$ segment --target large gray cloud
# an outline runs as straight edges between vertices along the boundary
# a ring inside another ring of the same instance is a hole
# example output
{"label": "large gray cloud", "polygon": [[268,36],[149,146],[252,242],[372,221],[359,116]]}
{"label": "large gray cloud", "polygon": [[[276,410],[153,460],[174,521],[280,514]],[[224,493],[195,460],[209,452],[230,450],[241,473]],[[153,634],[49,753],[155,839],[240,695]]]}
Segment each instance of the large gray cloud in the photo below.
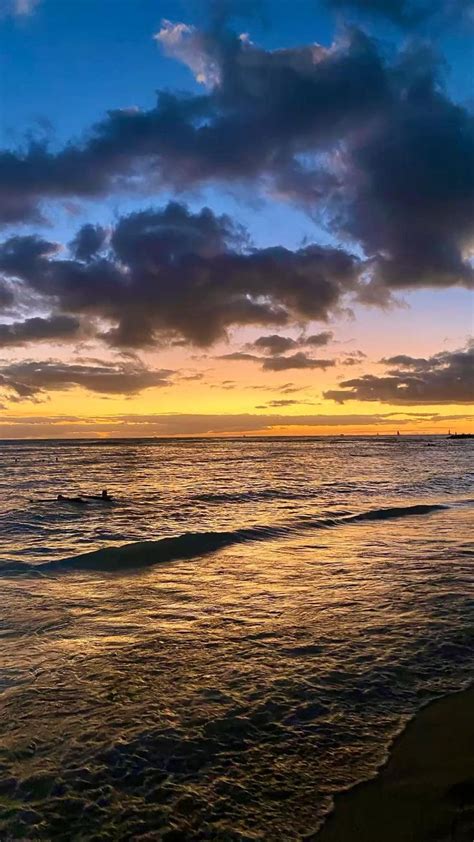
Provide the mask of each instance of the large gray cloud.
{"label": "large gray cloud", "polygon": [[344,295],[357,289],[360,264],[355,257],[339,249],[309,245],[294,252],[281,247],[261,249],[250,249],[245,231],[225,215],[217,216],[207,209],[193,215],[183,204],[169,203],[165,208],[134,213],[119,220],[104,251],[102,236],[92,236],[88,225],[86,239],[82,228],[73,242],[73,254],[65,255],[55,244],[34,236],[14,236],[0,246],[0,269],[6,277],[69,314],[86,314],[110,323],[109,329],[104,327],[103,336],[110,344],[121,347],[137,347],[151,345],[161,337],[178,337],[204,347],[223,336],[230,325],[284,325],[292,321],[325,320],[340,306]]}
{"label": "large gray cloud", "polygon": [[340,389],[326,391],[323,396],[343,404],[346,400],[375,401],[397,405],[446,404],[474,403],[474,345],[470,345],[466,349],[452,352],[444,351],[428,358],[413,358],[407,355],[400,355],[383,360],[385,365],[392,366],[384,377],[370,374],[341,382]]}
{"label": "large gray cloud", "polygon": [[[467,254],[474,237],[474,120],[468,109],[452,101],[444,87],[440,63],[426,46],[411,47],[392,61],[363,32],[353,29],[329,48],[314,45],[267,51],[230,31],[222,24],[204,33],[183,24],[165,23],[156,39],[167,52],[187,64],[207,88],[200,94],[159,93],[157,106],[147,111],[132,109],[111,112],[91,130],[82,144],[71,143],[57,153],[35,143],[25,151],[7,150],[0,154],[0,193],[4,221],[38,217],[43,199],[99,196],[129,187],[154,192],[168,186],[183,191],[205,182],[252,182],[252,196],[260,187],[306,206],[313,215],[320,213],[332,230],[359,244],[368,256],[367,271],[373,282],[361,290],[361,300],[383,303],[391,289],[425,286],[472,285],[474,272]],[[77,241],[76,258],[87,259],[100,244],[101,231],[88,228]],[[402,20],[415,5],[427,9],[428,3],[388,0],[384,9]],[[376,0],[352,0],[372,12],[383,5]],[[255,303],[240,314],[244,324]]]}
{"label": "large gray cloud", "polygon": [[[185,62],[211,86],[202,95],[178,95],[160,92],[156,107],[146,111],[131,109],[110,112],[102,121],[93,127],[83,144],[70,144],[56,153],[34,142],[25,152],[5,150],[0,156],[0,191],[4,221],[39,217],[38,203],[44,198],[92,197],[140,183],[147,190],[168,186],[186,188],[210,179],[234,181],[269,174],[275,181],[299,170],[295,154],[315,148],[324,148],[355,125],[361,125],[389,95],[383,65],[372,42],[357,31],[330,50],[311,45],[296,49],[265,51],[225,29],[201,34],[186,26],[166,24],[158,37],[163,47]],[[321,190],[317,173],[313,173],[314,192]],[[310,178],[304,180],[308,191]]]}
{"label": "large gray cloud", "polygon": [[445,97],[437,85],[435,69],[429,63],[426,67],[421,66],[416,71],[403,65],[399,68],[405,94],[380,116],[365,135],[353,139],[344,158],[345,176],[344,200],[335,208],[335,227],[362,243],[366,253],[374,259],[375,284],[382,288],[438,287],[458,284],[468,287],[473,286],[474,272],[468,253],[474,241],[474,122],[471,114]]}
{"label": "large gray cloud", "polygon": [[145,389],[153,387],[161,387],[169,385],[169,377],[173,372],[169,370],[150,370],[137,362],[123,362],[96,364],[65,363],[55,360],[38,361],[27,360],[0,365],[0,390],[15,399],[27,399],[46,396],[48,392],[68,389],[78,386],[95,393],[125,395],[133,395]]}

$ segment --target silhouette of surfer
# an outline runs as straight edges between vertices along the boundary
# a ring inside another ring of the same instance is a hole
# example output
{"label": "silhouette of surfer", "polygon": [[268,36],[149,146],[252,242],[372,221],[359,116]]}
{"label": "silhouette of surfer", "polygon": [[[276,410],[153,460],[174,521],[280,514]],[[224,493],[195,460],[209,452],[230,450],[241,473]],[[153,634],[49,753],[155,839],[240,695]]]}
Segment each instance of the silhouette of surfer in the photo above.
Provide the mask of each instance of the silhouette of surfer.
{"label": "silhouette of surfer", "polygon": [[87,499],[96,500],[102,502],[112,502],[113,498],[113,497],[109,494],[107,489],[103,489],[100,495],[84,495]]}
{"label": "silhouette of surfer", "polygon": [[78,505],[87,505],[88,501],[95,501],[107,503],[112,502],[113,498],[109,493],[107,489],[103,489],[100,495],[89,494],[74,496],[70,496],[62,494],[58,494],[56,500],[61,503],[68,503]]}

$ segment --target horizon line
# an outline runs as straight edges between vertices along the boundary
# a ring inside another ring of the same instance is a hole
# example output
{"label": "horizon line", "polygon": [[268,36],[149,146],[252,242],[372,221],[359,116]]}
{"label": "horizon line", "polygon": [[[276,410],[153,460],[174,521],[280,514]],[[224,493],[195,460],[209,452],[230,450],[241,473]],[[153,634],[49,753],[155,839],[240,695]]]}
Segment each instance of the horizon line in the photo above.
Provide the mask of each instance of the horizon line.
{"label": "horizon line", "polygon": [[[87,436],[37,437],[16,437],[0,438],[0,444],[22,442],[92,442],[103,443],[133,441],[205,440],[213,439],[230,440],[250,439],[254,440],[269,439],[311,439],[330,438],[334,439],[345,438],[414,438],[427,437],[446,438],[457,433],[443,432],[396,432],[381,433],[341,433],[295,434],[283,433],[279,434],[271,433],[242,433],[216,434],[208,433],[192,435],[182,435],[176,434],[148,436]],[[466,435],[466,433],[460,433],[459,435]]]}

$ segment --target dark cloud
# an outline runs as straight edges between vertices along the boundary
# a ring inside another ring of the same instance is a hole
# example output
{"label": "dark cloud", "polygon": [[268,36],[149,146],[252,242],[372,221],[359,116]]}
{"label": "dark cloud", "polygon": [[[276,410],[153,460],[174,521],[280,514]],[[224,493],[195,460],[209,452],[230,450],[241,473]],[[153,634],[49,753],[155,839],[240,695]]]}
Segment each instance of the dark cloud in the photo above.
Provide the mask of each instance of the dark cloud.
{"label": "dark cloud", "polygon": [[[250,249],[245,231],[226,215],[216,216],[209,208],[193,214],[183,204],[169,203],[165,208],[134,213],[119,220],[112,233],[107,249],[85,259],[65,255],[55,244],[34,236],[12,237],[0,246],[0,270],[9,278],[70,314],[101,318],[111,325],[101,333],[106,342],[118,347],[141,347],[154,344],[160,337],[181,338],[204,347],[225,336],[230,325],[282,325],[297,320],[326,320],[339,306],[344,295],[358,287],[359,260],[341,250],[310,245],[295,251],[280,248]],[[72,246],[84,256],[83,228]]]}
{"label": "dark cloud", "polygon": [[46,395],[51,391],[64,390],[78,386],[95,393],[125,395],[134,395],[145,389],[170,385],[168,379],[173,372],[168,370],[150,370],[137,363],[118,363],[90,365],[67,363],[53,360],[39,361],[26,360],[7,364],[0,366],[0,390],[13,397],[24,399]]}
{"label": "dark cloud", "polygon": [[329,331],[324,331],[317,334],[313,334],[308,336],[303,339],[301,343],[308,346],[319,347],[325,346],[331,342],[333,338],[333,333]]}
{"label": "dark cloud", "polygon": [[400,355],[384,360],[385,365],[396,365],[383,376],[367,374],[357,378],[341,382],[339,390],[330,390],[324,393],[324,397],[342,403],[348,400],[377,401],[385,403],[406,405],[435,404],[457,404],[474,402],[474,345],[470,345],[467,349],[452,352],[443,351],[427,359]]}
{"label": "dark cloud", "polygon": [[367,356],[365,353],[360,350],[356,350],[344,355],[341,362],[344,366],[351,366],[360,365]]}
{"label": "dark cloud", "polygon": [[314,402],[305,400],[285,399],[276,399],[270,401],[264,405],[259,406],[255,407],[258,409],[275,408],[281,408],[289,406],[298,405],[314,405]]}
{"label": "dark cloud", "polygon": [[0,311],[5,310],[11,306],[14,302],[14,295],[11,288],[0,280]]}
{"label": "dark cloud", "polygon": [[218,356],[218,359],[233,361],[245,361],[260,362],[264,362],[264,358],[256,355],[245,352],[233,352]]}
{"label": "dark cloud", "polygon": [[270,355],[281,355],[288,351],[307,346],[317,347],[321,347],[328,344],[331,340],[333,336],[332,332],[325,331],[320,333],[307,336],[301,336],[297,339],[285,336],[274,334],[262,336],[253,342],[249,347]]}
{"label": "dark cloud", "polygon": [[84,261],[89,261],[98,254],[104,246],[107,236],[106,230],[101,226],[89,224],[85,224],[77,233],[70,245],[71,253],[77,260]]}
{"label": "dark cloud", "polygon": [[282,394],[292,394],[304,391],[306,387],[297,386],[290,382],[291,383],[286,383],[279,387],[279,392]]}
{"label": "dark cloud", "polygon": [[410,29],[424,25],[433,20],[437,22],[454,22],[461,23],[472,15],[474,11],[474,5],[473,0],[327,0],[328,4],[336,10],[353,10],[368,18],[384,18],[405,29]]}
{"label": "dark cloud", "polygon": [[393,365],[416,370],[429,370],[432,364],[430,358],[415,358],[405,354],[400,354],[387,358],[383,358],[380,362],[386,365]]}
{"label": "dark cloud", "polygon": [[231,390],[236,389],[237,385],[236,381],[230,380],[225,380],[217,383],[210,384],[210,388],[213,389]]}
{"label": "dark cloud", "polygon": [[278,400],[269,401],[266,405],[258,406],[255,408],[262,409],[273,407],[282,407],[294,405],[298,405],[299,401],[292,399],[284,399]]}
{"label": "dark cloud", "polygon": [[282,354],[298,345],[297,341],[290,337],[280,336],[276,334],[273,334],[259,337],[251,346],[268,354]]}
{"label": "dark cloud", "polygon": [[197,372],[195,373],[185,375],[181,375],[179,379],[183,381],[199,381],[203,379],[205,374]]}
{"label": "dark cloud", "polygon": [[261,363],[262,370],[275,372],[296,369],[326,369],[335,365],[335,360],[327,359],[315,359],[302,352],[298,352],[292,355],[286,356],[276,355],[267,357],[263,357],[245,352],[232,352],[232,353],[221,355],[219,359],[234,361],[247,361]]}
{"label": "dark cloud", "polygon": [[474,119],[465,109],[449,101],[439,88],[435,68],[425,66],[414,56],[407,56],[409,69],[401,64],[399,71],[400,85],[404,93],[372,123],[367,132],[353,139],[346,151],[343,198],[335,212],[334,223],[337,228],[362,244],[367,255],[373,258],[373,283],[362,292],[362,298],[369,303],[385,300],[386,290],[416,287],[473,286],[474,270],[466,254],[474,235]]}
{"label": "dark cloud", "polygon": [[299,352],[289,356],[274,356],[264,360],[262,369],[272,371],[281,371],[293,369],[320,369],[324,370],[335,365],[335,361],[331,359],[316,359],[309,357],[304,352]]}
{"label": "dark cloud", "polygon": [[44,341],[59,342],[68,342],[79,338],[81,331],[81,326],[78,319],[70,316],[58,315],[46,318],[40,317],[33,317],[21,322],[15,322],[8,324],[0,324],[0,347],[6,347]]}

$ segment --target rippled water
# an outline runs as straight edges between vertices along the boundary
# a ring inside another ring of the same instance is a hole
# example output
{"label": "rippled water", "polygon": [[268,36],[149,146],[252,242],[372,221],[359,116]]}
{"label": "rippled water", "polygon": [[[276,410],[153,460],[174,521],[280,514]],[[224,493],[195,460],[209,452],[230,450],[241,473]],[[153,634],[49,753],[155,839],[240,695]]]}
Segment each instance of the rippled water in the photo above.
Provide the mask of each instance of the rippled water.
{"label": "rippled water", "polygon": [[[344,439],[0,444],[0,580],[2,588],[0,683],[0,838],[66,839],[297,840],[314,835],[336,792],[376,772],[394,735],[410,715],[428,699],[465,686],[472,678],[474,633],[472,521],[473,442],[436,439]],[[56,493],[94,493],[107,485],[115,504],[56,504]]]}

